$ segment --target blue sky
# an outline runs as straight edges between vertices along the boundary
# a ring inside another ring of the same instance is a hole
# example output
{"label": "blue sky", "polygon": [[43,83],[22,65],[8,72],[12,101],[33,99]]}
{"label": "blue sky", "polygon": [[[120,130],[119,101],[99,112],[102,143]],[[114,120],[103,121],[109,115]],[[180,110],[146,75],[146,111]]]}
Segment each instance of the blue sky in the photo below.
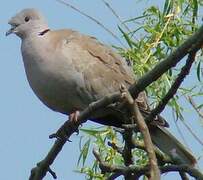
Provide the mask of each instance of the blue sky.
{"label": "blue sky", "polygon": [[[0,23],[0,35],[1,39],[0,46],[1,52],[0,57],[0,65],[1,69],[0,73],[1,91],[0,95],[1,103],[1,118],[0,135],[1,139],[0,148],[0,155],[1,179],[8,180],[14,179],[19,180],[28,179],[30,173],[30,169],[40,160],[45,156],[54,141],[48,139],[48,136],[57,130],[67,117],[59,113],[53,112],[41,103],[34,94],[30,88],[26,79],[22,62],[20,50],[20,40],[15,36],[5,37],[5,32],[10,28],[7,24],[8,19],[23,8],[32,7],[41,10],[48,20],[51,29],[66,28],[71,28],[96,37],[107,44],[117,44],[118,42],[96,24],[72,10],[60,4],[54,0],[41,0],[30,1],[22,0],[16,1],[9,0],[1,2]],[[53,166],[53,170],[57,173],[58,179],[84,179],[84,176],[73,172],[76,167],[79,151],[78,145],[80,136],[74,135],[71,137],[72,143],[67,143],[58,157]],[[117,20],[102,3],[101,0],[77,0],[71,2],[84,11],[98,19],[119,36],[117,28]],[[150,4],[149,0],[144,3],[140,3],[140,1],[135,1],[127,0],[123,1],[119,0],[112,0],[112,5],[124,20],[133,17],[141,15],[143,8]],[[195,155],[199,156],[202,152],[202,147],[187,134],[185,128],[181,127],[186,138],[189,142],[190,147],[194,150]],[[196,116],[196,123],[192,123],[190,127],[194,128],[198,135],[203,137],[202,130],[199,126]],[[171,125],[171,130],[175,135],[179,136],[173,122],[169,116],[169,122]],[[163,2],[164,1],[151,1],[151,3],[158,3]],[[46,180],[52,179],[47,174]],[[203,168],[202,161],[199,165]]]}

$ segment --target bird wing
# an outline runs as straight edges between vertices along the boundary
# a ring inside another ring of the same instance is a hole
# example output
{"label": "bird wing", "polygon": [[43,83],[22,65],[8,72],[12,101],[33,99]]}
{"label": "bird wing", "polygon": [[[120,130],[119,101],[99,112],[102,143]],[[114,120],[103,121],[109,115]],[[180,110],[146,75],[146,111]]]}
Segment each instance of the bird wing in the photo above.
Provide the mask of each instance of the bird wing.
{"label": "bird wing", "polygon": [[[78,91],[79,96],[86,98],[81,94],[85,91],[95,98],[92,99],[97,100],[109,94],[114,92],[119,91],[120,85],[124,84],[127,88],[135,82],[135,76],[132,70],[131,64],[129,63],[118,54],[113,51],[110,47],[105,45],[100,42],[95,38],[90,36],[84,35],[76,31],[66,29],[64,30],[52,31],[52,38],[57,42],[51,42],[57,46],[53,49],[63,49],[66,58],[71,57],[71,65],[73,65],[76,70],[81,72],[84,83],[84,91]],[[145,92],[141,92],[136,100],[140,109],[144,112],[150,112],[150,109],[148,105],[146,93]]]}

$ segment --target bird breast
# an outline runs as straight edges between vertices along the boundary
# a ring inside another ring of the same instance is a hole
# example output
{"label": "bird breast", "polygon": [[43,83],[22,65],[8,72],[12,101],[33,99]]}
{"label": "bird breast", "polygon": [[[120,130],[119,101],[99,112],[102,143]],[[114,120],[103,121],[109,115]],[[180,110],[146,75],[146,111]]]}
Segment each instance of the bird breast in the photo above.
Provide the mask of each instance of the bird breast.
{"label": "bird breast", "polygon": [[[40,42],[41,46],[36,46],[34,42],[26,41],[22,43],[22,53],[25,70],[27,77],[29,83],[34,92],[41,101],[50,108],[57,111],[67,114],[75,110],[80,110],[85,108],[90,103],[95,100],[88,92],[85,88],[84,79],[83,74],[75,69],[71,62],[73,60],[66,58],[62,57],[61,53],[57,53],[57,49],[53,50],[47,48],[46,44],[43,45],[44,42]],[[31,49],[31,51],[28,50]]]}

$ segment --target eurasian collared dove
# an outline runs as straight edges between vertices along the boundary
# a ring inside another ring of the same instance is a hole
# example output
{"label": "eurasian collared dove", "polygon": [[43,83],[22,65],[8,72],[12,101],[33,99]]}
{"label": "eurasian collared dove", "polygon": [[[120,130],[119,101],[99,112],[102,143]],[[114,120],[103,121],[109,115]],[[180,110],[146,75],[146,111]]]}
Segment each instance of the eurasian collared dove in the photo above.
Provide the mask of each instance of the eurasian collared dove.
{"label": "eurasian collared dove", "polygon": [[[124,84],[127,88],[133,83],[135,79],[130,65],[110,48],[97,41],[95,38],[84,35],[72,30],[50,30],[45,20],[39,11],[32,9],[25,9],[20,12],[10,19],[9,24],[13,27],[5,34],[8,35],[14,33],[21,38],[22,42],[21,48],[24,65],[27,78],[31,87],[40,100],[51,109],[66,114],[70,114],[85,108],[91,103],[109,94],[119,90],[120,84]],[[196,161],[192,154],[173,136],[163,127],[155,126],[150,130],[152,140],[163,152],[169,154],[173,159],[176,155],[182,164],[194,165]],[[111,110],[104,109],[94,117],[90,119],[102,124],[120,127],[122,123],[122,114],[116,115],[119,111],[115,113]],[[149,111],[146,98],[145,93],[140,93],[139,97],[136,99],[141,110]]]}

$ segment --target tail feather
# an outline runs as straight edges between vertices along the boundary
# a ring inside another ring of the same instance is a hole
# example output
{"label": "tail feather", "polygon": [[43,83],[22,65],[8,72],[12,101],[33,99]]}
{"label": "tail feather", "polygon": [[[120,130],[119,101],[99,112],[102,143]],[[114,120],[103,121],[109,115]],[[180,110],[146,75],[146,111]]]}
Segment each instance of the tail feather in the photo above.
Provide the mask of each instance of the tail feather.
{"label": "tail feather", "polygon": [[166,128],[157,126],[153,126],[155,127],[149,128],[152,140],[155,145],[162,151],[168,155],[178,164],[184,164],[193,166],[196,164],[196,160],[195,158],[190,151],[179,142]]}

